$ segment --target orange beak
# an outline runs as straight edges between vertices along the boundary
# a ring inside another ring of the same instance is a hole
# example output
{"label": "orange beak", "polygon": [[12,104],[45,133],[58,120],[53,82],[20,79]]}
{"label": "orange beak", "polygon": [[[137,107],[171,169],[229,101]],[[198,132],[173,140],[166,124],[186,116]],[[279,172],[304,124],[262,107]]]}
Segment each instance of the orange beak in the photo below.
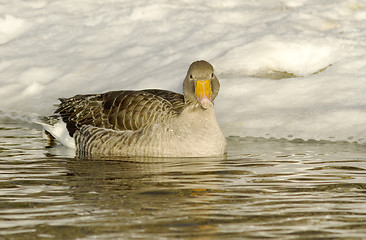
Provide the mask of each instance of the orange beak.
{"label": "orange beak", "polygon": [[206,109],[211,103],[212,105],[211,98],[212,92],[209,80],[202,80],[200,81],[196,81],[195,95],[196,95],[200,102],[202,106],[202,107]]}

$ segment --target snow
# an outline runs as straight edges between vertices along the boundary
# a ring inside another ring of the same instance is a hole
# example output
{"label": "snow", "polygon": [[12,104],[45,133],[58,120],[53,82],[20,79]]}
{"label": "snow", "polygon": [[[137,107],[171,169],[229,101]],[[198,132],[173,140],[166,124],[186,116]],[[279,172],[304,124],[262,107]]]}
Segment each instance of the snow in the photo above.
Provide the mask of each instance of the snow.
{"label": "snow", "polygon": [[10,15],[6,15],[1,19],[0,20],[0,34],[1,32],[0,39],[0,44],[7,42],[13,39],[14,38],[24,30],[25,26],[24,20],[15,17]]}
{"label": "snow", "polygon": [[215,104],[218,121],[225,135],[294,139],[336,140],[366,143],[366,0],[268,0],[252,1],[230,0],[226,1],[180,0],[175,1],[163,0],[152,1],[138,0],[97,0],[93,1],[79,0],[68,1],[54,0],[14,0],[0,3],[0,110],[3,116],[13,117],[52,114],[58,97],[69,97],[76,94],[95,93],[113,90],[153,88],[167,89],[181,92],[183,78],[190,63],[196,60],[203,59],[210,61],[214,66],[221,83],[221,90]]}

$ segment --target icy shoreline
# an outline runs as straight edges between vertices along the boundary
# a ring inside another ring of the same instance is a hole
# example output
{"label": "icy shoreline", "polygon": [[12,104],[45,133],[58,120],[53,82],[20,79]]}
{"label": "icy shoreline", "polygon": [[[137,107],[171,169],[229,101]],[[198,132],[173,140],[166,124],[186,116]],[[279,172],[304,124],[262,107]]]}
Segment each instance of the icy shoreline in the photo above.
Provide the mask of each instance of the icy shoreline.
{"label": "icy shoreline", "polygon": [[[190,63],[198,59],[206,59],[212,63],[221,82],[221,90],[215,104],[217,117],[225,135],[294,139],[306,139],[358,142],[364,144],[366,135],[366,24],[366,2],[359,0],[332,0],[272,1],[266,0],[246,3],[238,0],[224,1],[197,1],[183,0],[172,3],[167,0],[151,2],[141,0],[129,1],[116,0],[87,2],[83,1],[62,1],[40,0],[30,1],[14,0],[0,5],[0,50],[1,54],[0,69],[0,110],[6,115],[12,112],[17,112],[32,119],[37,115],[51,114],[59,97],[67,97],[80,93],[93,93],[113,90],[155,88],[166,89],[180,92],[183,78]],[[283,73],[287,73],[287,78],[278,77]]]}

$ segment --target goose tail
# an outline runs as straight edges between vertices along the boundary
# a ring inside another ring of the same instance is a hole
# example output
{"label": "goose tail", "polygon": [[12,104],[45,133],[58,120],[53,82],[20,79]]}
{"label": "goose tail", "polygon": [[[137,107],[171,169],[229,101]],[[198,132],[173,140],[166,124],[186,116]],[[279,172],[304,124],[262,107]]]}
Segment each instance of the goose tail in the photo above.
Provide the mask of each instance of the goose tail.
{"label": "goose tail", "polygon": [[50,116],[41,116],[37,119],[36,123],[40,124],[43,128],[43,137],[48,140],[49,146],[47,147],[51,147],[55,145],[56,140],[60,142],[64,145],[70,148],[75,148],[75,142],[74,138],[70,136],[66,127],[66,124],[64,123],[59,115],[54,115]]}

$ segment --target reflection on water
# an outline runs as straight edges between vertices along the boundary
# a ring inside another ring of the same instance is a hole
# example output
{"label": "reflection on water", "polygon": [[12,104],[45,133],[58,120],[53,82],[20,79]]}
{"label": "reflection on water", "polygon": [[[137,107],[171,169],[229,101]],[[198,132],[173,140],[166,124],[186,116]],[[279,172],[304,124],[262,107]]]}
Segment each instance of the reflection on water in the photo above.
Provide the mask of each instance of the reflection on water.
{"label": "reflection on water", "polygon": [[362,239],[366,233],[366,148],[362,145],[343,143],[315,142],[296,142],[232,137],[228,139],[229,151],[226,159],[213,158],[153,159],[75,159],[62,152],[63,148],[45,149],[40,130],[28,129],[16,123],[1,123],[0,130],[0,235],[6,239],[124,239],[128,238],[157,239],[187,238],[192,239],[239,239],[243,238],[306,239]]}

